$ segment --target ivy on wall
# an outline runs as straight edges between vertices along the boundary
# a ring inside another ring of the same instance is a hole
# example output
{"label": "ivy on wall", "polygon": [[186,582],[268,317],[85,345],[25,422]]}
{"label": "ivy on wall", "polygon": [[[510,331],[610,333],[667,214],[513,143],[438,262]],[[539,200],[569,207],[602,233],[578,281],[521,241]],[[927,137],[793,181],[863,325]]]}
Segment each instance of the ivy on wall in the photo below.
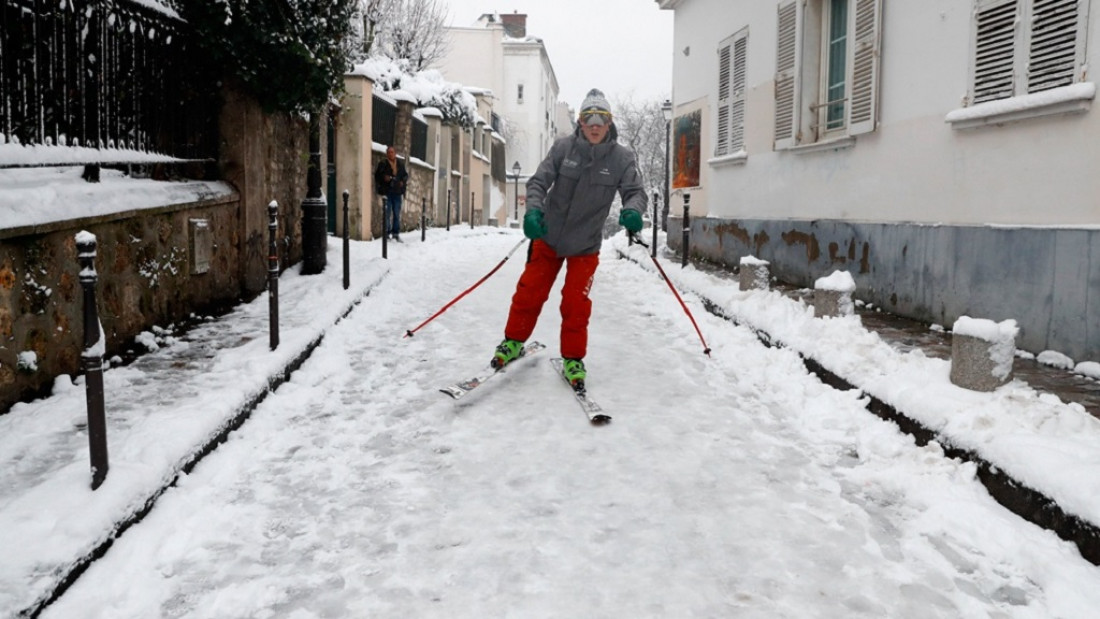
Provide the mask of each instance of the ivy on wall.
{"label": "ivy on wall", "polygon": [[198,43],[214,67],[229,77],[237,77],[266,110],[307,113],[319,110],[335,94],[341,92],[344,75],[350,67],[348,48],[352,35],[352,14],[356,0],[175,0],[176,9],[191,26]]}

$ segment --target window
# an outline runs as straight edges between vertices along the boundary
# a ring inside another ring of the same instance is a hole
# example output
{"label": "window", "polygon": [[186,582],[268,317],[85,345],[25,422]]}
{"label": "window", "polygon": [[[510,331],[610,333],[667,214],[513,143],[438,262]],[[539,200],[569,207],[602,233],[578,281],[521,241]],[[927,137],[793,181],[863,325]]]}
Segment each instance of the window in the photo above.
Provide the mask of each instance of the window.
{"label": "window", "polygon": [[775,90],[775,149],[784,149],[854,136],[874,131],[877,125],[877,106],[882,0],[803,0],[783,3],[778,7]]}
{"label": "window", "polygon": [[744,150],[744,133],[748,29],[746,28],[722,42],[718,50],[718,104],[716,129],[715,156],[720,157],[737,153]]}
{"label": "window", "polygon": [[824,71],[823,92],[820,98],[825,102],[817,106],[824,118],[818,119],[818,124],[824,124],[826,131],[843,129],[846,123],[845,117],[847,76],[848,0],[830,0],[826,6],[823,28],[826,35],[822,52]]}
{"label": "window", "polygon": [[1078,81],[1079,70],[1083,71],[1088,2],[1084,0],[976,0],[973,29],[972,81],[969,102],[975,104],[1029,94],[1071,85]]}
{"label": "window", "polygon": [[517,102],[521,104],[523,103],[524,95],[524,84],[518,84],[517,89]]}

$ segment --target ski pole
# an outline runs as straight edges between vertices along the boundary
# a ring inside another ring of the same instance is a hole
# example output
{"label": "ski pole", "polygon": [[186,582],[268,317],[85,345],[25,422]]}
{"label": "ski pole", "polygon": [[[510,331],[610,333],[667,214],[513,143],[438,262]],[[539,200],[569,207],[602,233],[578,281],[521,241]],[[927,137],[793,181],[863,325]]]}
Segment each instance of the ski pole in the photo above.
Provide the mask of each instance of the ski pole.
{"label": "ski pole", "polygon": [[[654,264],[662,277],[687,315],[693,326],[704,348],[704,354],[709,357],[711,350],[706,343],[704,338],[692,314],[659,263],[654,256],[650,256]],[[636,238],[634,232],[628,235],[636,242],[640,244],[644,247],[648,247],[640,238]]]}
{"label": "ski pole", "polygon": [[479,280],[472,286],[453,299],[434,314],[415,328],[407,331],[404,337],[411,337],[419,330],[440,315],[465,296],[479,286],[501,268],[504,264],[520,246],[528,241],[524,238],[512,248],[504,258],[487,274]]}

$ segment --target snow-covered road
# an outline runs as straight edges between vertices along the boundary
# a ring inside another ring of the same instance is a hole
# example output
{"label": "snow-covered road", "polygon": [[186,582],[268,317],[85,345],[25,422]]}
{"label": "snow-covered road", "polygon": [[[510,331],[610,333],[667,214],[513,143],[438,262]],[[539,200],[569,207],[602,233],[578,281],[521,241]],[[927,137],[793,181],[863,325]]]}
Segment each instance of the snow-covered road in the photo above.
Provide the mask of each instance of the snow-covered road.
{"label": "snow-covered road", "polygon": [[548,361],[558,349],[557,289],[551,296],[534,336],[550,347],[457,404],[435,389],[481,368],[497,344],[523,257],[519,251],[500,272],[412,338],[402,336],[491,269],[521,238],[516,231],[481,229],[389,246],[391,273],[347,318],[334,326],[306,364],[256,410],[245,425],[159,501],[149,516],[122,536],[43,616],[55,618],[240,617],[589,617],[1036,617],[1086,617],[1100,607],[1100,571],[1053,534],[1026,523],[995,503],[974,478],[974,466],[945,459],[935,444],[921,449],[893,426],[867,413],[857,392],[837,392],[808,374],[793,351],[764,347],[752,332],[712,316],[689,294],[686,299],[713,352],[708,359],[685,314],[662,280],[605,248],[592,292],[594,303],[588,358],[589,392],[615,419],[609,426],[591,427]]}

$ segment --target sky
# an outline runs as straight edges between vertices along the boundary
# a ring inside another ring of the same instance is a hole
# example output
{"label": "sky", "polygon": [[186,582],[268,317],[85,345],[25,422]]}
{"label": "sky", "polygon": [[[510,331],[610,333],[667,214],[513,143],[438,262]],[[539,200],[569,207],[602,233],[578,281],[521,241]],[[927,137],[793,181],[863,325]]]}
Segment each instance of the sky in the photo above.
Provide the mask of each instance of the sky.
{"label": "sky", "polygon": [[577,109],[590,87],[601,88],[611,100],[664,100],[671,95],[673,12],[659,10],[655,0],[509,0],[446,0],[453,26],[470,26],[484,13],[527,13],[527,34],[542,38],[559,82],[561,100]]}
{"label": "sky", "polygon": [[[266,295],[178,336],[167,326],[143,338],[152,352],[104,373],[112,470],[98,491],[90,491],[82,380],[61,376],[49,397],[16,406],[0,420],[0,615],[10,617],[52,588],[84,554],[114,535],[114,526],[164,489],[148,517],[129,529],[41,615],[45,618],[248,617],[608,617],[1080,618],[1100,607],[1100,570],[1054,534],[1027,523],[993,501],[977,479],[975,465],[945,457],[937,442],[919,448],[910,437],[866,410],[864,394],[872,394],[1054,499],[1067,511],[1100,523],[1100,442],[1100,423],[1079,406],[1039,393],[1017,380],[991,393],[970,392],[949,384],[949,362],[893,348],[862,327],[859,316],[817,320],[811,306],[774,291],[743,291],[715,273],[665,266],[712,352],[710,356],[646,253],[619,235],[605,242],[594,284],[587,367],[589,392],[614,421],[593,427],[548,362],[558,353],[557,286],[532,337],[549,346],[457,402],[437,389],[483,369],[501,336],[506,308],[522,266],[522,253],[411,338],[402,337],[525,243],[520,230],[460,226],[404,236],[382,260],[380,242],[351,242],[352,288],[342,289],[340,241],[330,238],[327,271],[304,277],[291,267],[280,277],[280,348],[269,351]],[[308,359],[258,405],[241,428],[171,487],[182,463],[323,333]],[[801,352],[860,388],[846,392],[828,387],[804,368]],[[743,327],[705,311],[704,297]],[[761,329],[783,346],[765,346],[752,329]]]}

